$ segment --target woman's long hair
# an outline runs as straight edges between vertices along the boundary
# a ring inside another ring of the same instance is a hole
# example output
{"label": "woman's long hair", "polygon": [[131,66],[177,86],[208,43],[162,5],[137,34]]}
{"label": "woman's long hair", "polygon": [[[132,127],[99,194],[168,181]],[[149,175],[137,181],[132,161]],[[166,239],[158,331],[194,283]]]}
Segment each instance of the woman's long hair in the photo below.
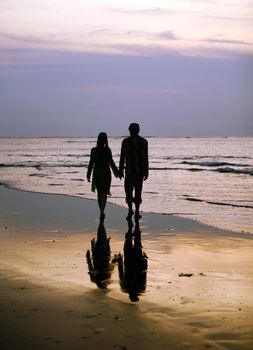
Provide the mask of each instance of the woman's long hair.
{"label": "woman's long hair", "polygon": [[97,138],[97,147],[101,149],[102,148],[108,148],[108,141],[107,134],[105,132],[101,132],[101,134],[100,132]]}

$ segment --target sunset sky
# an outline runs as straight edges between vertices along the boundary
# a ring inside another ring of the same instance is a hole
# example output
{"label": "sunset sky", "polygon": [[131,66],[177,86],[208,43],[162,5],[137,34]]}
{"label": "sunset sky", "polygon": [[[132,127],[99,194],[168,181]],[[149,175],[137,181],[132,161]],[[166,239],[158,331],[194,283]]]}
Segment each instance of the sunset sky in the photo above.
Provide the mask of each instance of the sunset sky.
{"label": "sunset sky", "polygon": [[125,3],[121,1],[47,0],[0,0],[0,136],[84,136],[95,135],[102,130],[111,135],[126,135],[129,122],[135,121],[141,123],[142,134],[160,136],[253,136],[253,0],[234,1],[196,0],[130,0]]}

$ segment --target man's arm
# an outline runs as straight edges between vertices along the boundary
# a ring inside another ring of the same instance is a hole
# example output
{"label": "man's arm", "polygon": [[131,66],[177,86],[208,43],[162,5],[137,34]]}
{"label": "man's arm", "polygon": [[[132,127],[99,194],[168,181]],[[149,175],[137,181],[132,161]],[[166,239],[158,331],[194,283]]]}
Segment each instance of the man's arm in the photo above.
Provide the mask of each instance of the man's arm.
{"label": "man's arm", "polygon": [[126,143],[125,138],[122,142],[121,149],[120,159],[119,166],[119,176],[120,178],[124,177],[124,167],[126,155]]}
{"label": "man's arm", "polygon": [[148,142],[145,138],[144,147],[144,181],[148,178],[149,174],[149,168],[148,151]]}

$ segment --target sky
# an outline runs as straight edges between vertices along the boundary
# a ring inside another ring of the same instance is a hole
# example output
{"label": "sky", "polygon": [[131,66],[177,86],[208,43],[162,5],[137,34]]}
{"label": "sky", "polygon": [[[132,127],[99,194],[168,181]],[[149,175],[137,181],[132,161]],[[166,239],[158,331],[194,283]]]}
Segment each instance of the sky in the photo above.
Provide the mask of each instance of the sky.
{"label": "sky", "polygon": [[107,132],[109,136],[127,135],[129,123],[139,122],[143,136],[253,136],[253,0],[129,0],[125,3],[118,0],[0,0],[0,137],[80,136],[95,136],[101,131]]}

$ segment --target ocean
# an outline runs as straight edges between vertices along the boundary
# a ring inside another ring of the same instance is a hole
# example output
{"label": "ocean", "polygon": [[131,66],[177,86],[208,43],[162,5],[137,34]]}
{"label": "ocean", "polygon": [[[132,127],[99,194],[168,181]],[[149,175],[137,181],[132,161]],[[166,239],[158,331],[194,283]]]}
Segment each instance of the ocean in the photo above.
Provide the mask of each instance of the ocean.
{"label": "ocean", "polygon": [[[253,234],[253,138],[165,138],[147,137],[149,148],[150,174],[148,180],[144,181],[142,211],[157,213],[172,214],[193,219],[209,225],[238,232],[247,232]],[[96,143],[96,137],[88,138],[0,138],[0,182],[14,188],[36,192],[62,194],[87,198],[96,199],[96,195],[91,190],[91,186],[86,179],[86,173],[91,149]],[[108,201],[126,207],[125,201],[123,180],[113,178],[111,189],[112,194]],[[108,142],[117,166],[119,161],[121,142],[124,137],[111,137]]]}

